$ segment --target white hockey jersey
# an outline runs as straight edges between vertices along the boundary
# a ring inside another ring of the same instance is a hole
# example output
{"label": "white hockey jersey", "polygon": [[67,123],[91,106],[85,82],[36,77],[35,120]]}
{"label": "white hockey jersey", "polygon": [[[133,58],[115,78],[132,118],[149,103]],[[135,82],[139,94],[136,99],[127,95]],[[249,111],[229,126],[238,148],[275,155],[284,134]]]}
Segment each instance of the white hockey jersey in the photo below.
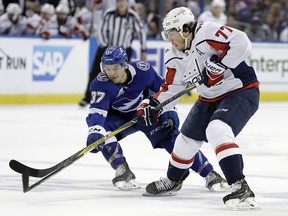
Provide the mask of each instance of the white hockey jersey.
{"label": "white hockey jersey", "polygon": [[89,33],[87,29],[83,26],[85,25],[80,24],[77,22],[75,17],[69,16],[68,16],[65,23],[64,24],[60,24],[58,21],[59,30],[59,34],[62,35],[67,36],[65,37],[79,36],[85,39],[86,39],[89,37]]}
{"label": "white hockey jersey", "polygon": [[23,35],[27,25],[27,18],[21,15],[19,16],[18,21],[16,24],[13,24],[9,18],[7,13],[5,13],[1,16],[0,17],[0,34],[15,35]]}
{"label": "white hockey jersey", "polygon": [[40,15],[36,14],[35,13],[32,17],[28,18],[28,22],[26,32],[24,32],[28,35],[40,35],[44,33],[44,32],[48,34],[49,36],[49,37],[58,35],[58,25],[56,15],[53,15],[50,20],[46,21],[48,20],[43,19]]}
{"label": "white hockey jersey", "polygon": [[93,20],[91,19],[93,19],[91,11],[89,11],[86,7],[82,7],[75,15],[75,16],[77,23],[84,26],[89,33]]}
{"label": "white hockey jersey", "polygon": [[[224,80],[221,84],[209,87],[208,87],[203,84],[197,86],[197,90],[200,95],[200,100],[211,102],[216,101],[237,90],[254,87],[258,87],[259,84],[254,69],[246,64],[245,60],[251,53],[252,45],[246,34],[236,29],[210,22],[199,24],[196,25],[195,36],[192,42],[190,50],[183,52],[177,51],[175,47],[171,45],[171,47],[166,50],[165,55],[166,82],[162,87],[161,91],[155,96],[160,102],[162,102],[182,90],[197,76],[201,75],[205,67],[204,65],[205,61],[215,55],[217,55],[222,64],[223,64],[228,68],[224,73]],[[177,101],[174,101],[165,107],[165,110],[171,109],[176,105]]]}

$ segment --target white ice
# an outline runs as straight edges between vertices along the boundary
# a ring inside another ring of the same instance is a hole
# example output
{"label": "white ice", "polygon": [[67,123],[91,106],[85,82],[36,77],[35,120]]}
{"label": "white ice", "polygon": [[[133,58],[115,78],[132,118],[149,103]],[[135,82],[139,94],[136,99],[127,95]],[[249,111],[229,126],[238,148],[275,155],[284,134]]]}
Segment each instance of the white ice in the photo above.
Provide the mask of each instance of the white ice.
{"label": "white ice", "polygon": [[[211,193],[204,186],[204,180],[195,173],[191,173],[178,195],[173,197],[150,198],[142,196],[146,185],[150,182],[166,176],[166,172],[169,156],[164,150],[153,150],[147,139],[141,133],[137,133],[121,141],[127,160],[141,185],[141,189],[133,191],[120,191],[112,185],[111,181],[115,173],[100,154],[88,154],[42,184],[27,193],[22,192],[21,176],[9,168],[8,164],[11,159],[15,159],[35,168],[48,168],[67,158],[81,149],[85,147],[87,129],[85,121],[88,109],[80,109],[75,105],[0,105],[0,216],[100,216],[125,216],[129,215],[146,216],[192,215],[211,216],[241,215],[266,216],[288,216],[288,103],[265,103],[261,102],[259,110],[236,139],[241,148],[245,162],[244,171],[247,180],[256,195],[256,199],[261,206],[261,210],[244,212],[227,210],[223,204],[222,199],[225,193]],[[207,143],[202,149],[213,165],[216,171],[221,172],[214,153]],[[183,121],[192,104],[180,104],[178,108],[181,120]],[[31,178],[33,184],[37,179]]]}

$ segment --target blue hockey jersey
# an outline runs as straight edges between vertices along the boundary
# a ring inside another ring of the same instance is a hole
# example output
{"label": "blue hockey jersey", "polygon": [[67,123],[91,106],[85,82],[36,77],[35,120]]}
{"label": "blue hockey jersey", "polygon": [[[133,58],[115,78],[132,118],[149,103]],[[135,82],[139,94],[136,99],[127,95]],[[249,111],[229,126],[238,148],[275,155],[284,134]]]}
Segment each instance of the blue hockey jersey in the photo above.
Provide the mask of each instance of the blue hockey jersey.
{"label": "blue hockey jersey", "polygon": [[103,126],[106,118],[109,112],[114,111],[125,114],[136,111],[143,99],[148,97],[159,91],[162,83],[164,83],[164,79],[158,75],[151,65],[147,62],[141,61],[137,61],[135,62],[131,62],[128,64],[129,70],[131,74],[131,81],[126,84],[114,84],[103,72],[99,73],[97,77],[92,81],[90,85],[91,99],[88,118],[87,116],[86,120],[89,127],[97,124]]}

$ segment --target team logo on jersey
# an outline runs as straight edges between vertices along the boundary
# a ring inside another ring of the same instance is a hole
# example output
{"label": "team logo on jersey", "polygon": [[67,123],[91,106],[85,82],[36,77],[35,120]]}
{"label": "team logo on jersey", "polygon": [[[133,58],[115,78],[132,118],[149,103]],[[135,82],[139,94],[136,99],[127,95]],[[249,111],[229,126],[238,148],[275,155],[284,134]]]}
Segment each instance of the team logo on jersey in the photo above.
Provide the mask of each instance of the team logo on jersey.
{"label": "team logo on jersey", "polygon": [[137,61],[137,66],[140,70],[145,71],[149,70],[150,66],[150,64],[148,62],[140,61],[138,63]]}
{"label": "team logo on jersey", "polygon": [[72,46],[34,46],[33,48],[32,65],[33,81],[53,81],[59,73],[65,62],[69,54],[72,49]]}
{"label": "team logo on jersey", "polygon": [[109,80],[105,73],[102,72],[97,75],[97,80],[104,82]]}
{"label": "team logo on jersey", "polygon": [[138,68],[143,71],[145,71],[149,70],[150,66],[150,64],[148,62],[140,61],[136,63],[138,64],[136,65],[137,67]]}

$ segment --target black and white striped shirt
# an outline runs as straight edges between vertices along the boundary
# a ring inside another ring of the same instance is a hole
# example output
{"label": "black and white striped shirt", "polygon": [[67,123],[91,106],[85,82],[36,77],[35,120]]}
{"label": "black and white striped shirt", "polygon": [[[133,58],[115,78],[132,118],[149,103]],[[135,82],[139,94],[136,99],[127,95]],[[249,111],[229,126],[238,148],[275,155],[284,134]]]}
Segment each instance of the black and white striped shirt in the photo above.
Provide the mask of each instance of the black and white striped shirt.
{"label": "black and white striped shirt", "polygon": [[139,16],[136,12],[129,8],[127,12],[124,16],[119,15],[116,9],[109,9],[105,12],[102,23],[99,30],[98,39],[101,47],[114,46],[122,46],[125,48],[130,48],[135,33],[138,33],[139,38],[141,45],[141,50],[146,52],[146,33],[144,29],[144,25]]}

